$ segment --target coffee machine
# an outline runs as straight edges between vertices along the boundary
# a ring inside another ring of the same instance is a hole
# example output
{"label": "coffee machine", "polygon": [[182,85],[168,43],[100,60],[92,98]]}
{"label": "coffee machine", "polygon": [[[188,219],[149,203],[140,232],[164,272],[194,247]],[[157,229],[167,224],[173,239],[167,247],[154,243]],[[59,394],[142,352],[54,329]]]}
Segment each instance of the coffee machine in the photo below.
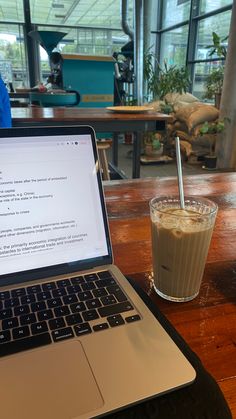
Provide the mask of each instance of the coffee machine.
{"label": "coffee machine", "polygon": [[79,104],[80,100],[80,96],[78,92],[64,89],[63,78],[63,59],[61,53],[55,48],[66,34],[65,32],[49,31],[36,31],[38,30],[29,32],[29,36],[39,43],[45,50],[48,54],[50,67],[50,73],[47,80],[47,85],[41,89],[36,87],[30,94],[31,103],[37,104],[41,106],[75,106]]}

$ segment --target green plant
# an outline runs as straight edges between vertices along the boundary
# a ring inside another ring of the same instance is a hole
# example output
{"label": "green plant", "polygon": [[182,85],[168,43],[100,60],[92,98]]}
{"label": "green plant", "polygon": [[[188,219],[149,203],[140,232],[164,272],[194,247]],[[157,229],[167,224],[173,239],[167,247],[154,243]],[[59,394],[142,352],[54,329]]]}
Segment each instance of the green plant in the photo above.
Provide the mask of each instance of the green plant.
{"label": "green plant", "polygon": [[206,121],[199,130],[200,136],[204,136],[208,137],[210,145],[210,155],[214,155],[215,145],[216,134],[224,132],[226,120],[228,120],[228,118],[224,118],[224,119],[213,121],[215,122],[208,122]]}
{"label": "green plant", "polygon": [[190,85],[190,80],[188,71],[186,67],[168,66],[165,60],[163,67],[161,67],[153,53],[149,49],[144,58],[144,80],[146,80],[148,93],[149,95],[151,94],[153,99],[158,99],[162,100],[167,93],[173,93],[173,92],[182,94],[182,93],[187,91]]}
{"label": "green plant", "polygon": [[216,53],[219,58],[224,58],[225,60],[227,51],[225,44],[224,46],[224,43],[227,39],[228,41],[228,34],[226,37],[222,38],[215,32],[212,32],[212,38],[213,44],[206,47],[209,49],[210,49],[209,56],[211,57]]}
{"label": "green plant", "polygon": [[206,91],[205,94],[205,98],[210,99],[215,98],[213,97],[217,94],[221,94],[223,85],[224,75],[224,68],[225,67],[221,66],[216,69],[212,70],[210,74],[207,77],[205,83],[205,87]]}
{"label": "green plant", "polygon": [[[214,69],[207,75],[205,83],[205,90],[206,88],[205,98],[210,99],[214,98],[216,95],[220,95],[222,91],[224,76],[224,62],[222,61],[218,68]],[[212,44],[206,47],[210,49],[209,56],[211,57],[215,54],[217,54],[218,58],[221,58],[225,60],[227,52],[226,45],[225,47],[225,42],[228,38],[228,36],[221,38],[216,32],[212,32]]]}
{"label": "green plant", "polygon": [[152,145],[154,151],[155,150],[159,150],[161,147],[161,135],[159,133],[153,132],[146,132],[144,135],[144,144],[147,145]]}
{"label": "green plant", "polygon": [[217,121],[210,123],[208,121],[204,123],[202,127],[201,127],[199,131],[200,135],[212,134],[216,134],[222,132],[224,132],[223,131],[225,127],[225,121],[223,120],[217,120]]}

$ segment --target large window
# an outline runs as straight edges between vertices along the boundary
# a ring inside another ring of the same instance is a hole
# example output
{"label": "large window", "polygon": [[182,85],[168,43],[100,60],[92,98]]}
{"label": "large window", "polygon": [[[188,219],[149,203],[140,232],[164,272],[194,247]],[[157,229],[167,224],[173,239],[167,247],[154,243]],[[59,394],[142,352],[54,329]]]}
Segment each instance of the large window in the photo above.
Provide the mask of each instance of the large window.
{"label": "large window", "polygon": [[200,13],[202,14],[210,12],[232,4],[232,0],[200,0]]}
{"label": "large window", "polygon": [[[159,10],[157,38],[157,44],[159,47],[159,59],[161,66],[165,59],[169,65],[183,66],[188,65],[192,81],[192,90],[195,95],[202,99],[205,93],[205,84],[206,76],[210,73],[212,69],[218,68],[222,63],[217,55],[210,55],[210,50],[209,46],[213,44],[212,35],[213,31],[222,39],[226,38],[229,32],[232,5],[232,1],[226,0],[159,0]],[[227,38],[224,42],[227,49]]]}
{"label": "large window", "polygon": [[186,61],[186,53],[188,34],[188,24],[169,31],[162,34],[161,39],[161,56],[160,61],[163,65],[164,60],[170,65],[184,66]]}
{"label": "large window", "polygon": [[[195,59],[205,59],[209,58],[209,51],[210,53],[209,47],[212,43],[212,31],[216,32],[220,37],[220,38],[224,38],[228,35],[229,31],[229,26],[231,11],[226,11],[226,12],[211,16],[211,17],[204,19],[199,22],[197,39],[196,52]],[[225,41],[225,42],[227,46],[227,41]]]}
{"label": "large window", "polygon": [[189,19],[190,9],[190,0],[166,0],[163,2],[162,17],[162,28],[164,28],[172,26],[187,20]]}
{"label": "large window", "polygon": [[[112,55],[114,51],[118,51],[128,40],[128,36],[124,34],[121,27],[120,0],[29,0],[30,11],[24,12],[25,0],[0,0],[0,71],[7,83],[12,81],[15,87],[25,86],[29,85],[29,73],[34,82],[44,81],[49,70],[48,56],[44,49],[38,45],[34,45],[28,54],[29,60],[29,71],[27,63],[27,55],[25,47],[32,43],[27,36],[29,31],[38,29],[65,32],[67,34],[58,45],[58,49],[63,53],[75,53],[91,55]],[[133,29],[133,0],[128,2],[128,23]],[[40,63],[40,71],[34,68],[35,63],[39,57]],[[36,52],[39,47],[39,54]]]}
{"label": "large window", "polygon": [[14,87],[27,86],[28,82],[28,76],[25,51],[23,31],[23,26],[19,24],[20,25],[8,24],[0,24],[0,72],[3,79],[5,83],[9,86],[10,82]]}
{"label": "large window", "polygon": [[24,17],[22,0],[13,0],[9,1],[0,1],[0,72],[3,79],[8,87],[10,82],[15,87],[26,85],[28,82],[28,74],[24,42],[23,27]]}

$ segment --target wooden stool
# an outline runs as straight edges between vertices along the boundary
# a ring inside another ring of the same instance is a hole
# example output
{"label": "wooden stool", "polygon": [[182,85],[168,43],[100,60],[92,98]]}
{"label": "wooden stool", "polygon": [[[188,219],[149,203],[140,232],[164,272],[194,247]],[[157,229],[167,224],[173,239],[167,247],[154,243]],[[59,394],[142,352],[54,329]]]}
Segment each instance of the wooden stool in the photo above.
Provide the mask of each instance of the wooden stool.
{"label": "wooden stool", "polygon": [[110,175],[108,166],[108,162],[106,152],[107,149],[109,149],[112,141],[111,140],[99,141],[97,139],[97,145],[99,158],[101,171],[103,180],[110,180]]}

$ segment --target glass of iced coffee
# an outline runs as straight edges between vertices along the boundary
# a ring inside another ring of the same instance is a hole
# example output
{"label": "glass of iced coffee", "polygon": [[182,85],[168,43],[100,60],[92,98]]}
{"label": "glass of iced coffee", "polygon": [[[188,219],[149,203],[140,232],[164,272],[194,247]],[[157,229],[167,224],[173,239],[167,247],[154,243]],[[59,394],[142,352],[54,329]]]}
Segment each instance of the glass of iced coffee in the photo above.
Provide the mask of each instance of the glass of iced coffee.
{"label": "glass of iced coffee", "polygon": [[213,230],[218,207],[216,204],[208,199],[199,197],[185,197],[185,208],[181,209],[179,197],[161,197],[150,200],[151,229],[152,233],[152,250],[154,281],[154,287],[157,293],[162,297],[168,300],[179,302],[190,301],[198,295]]}

